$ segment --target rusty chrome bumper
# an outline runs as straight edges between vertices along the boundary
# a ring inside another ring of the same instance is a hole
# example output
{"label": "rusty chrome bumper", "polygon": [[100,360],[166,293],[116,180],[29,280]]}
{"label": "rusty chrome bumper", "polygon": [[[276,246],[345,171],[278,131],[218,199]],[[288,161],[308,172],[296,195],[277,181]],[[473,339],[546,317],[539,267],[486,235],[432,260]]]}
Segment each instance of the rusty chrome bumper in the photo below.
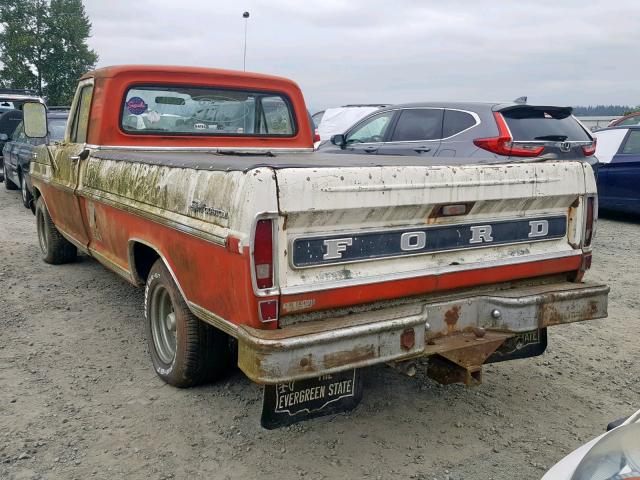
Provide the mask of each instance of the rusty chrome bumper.
{"label": "rusty chrome bumper", "polygon": [[418,357],[435,355],[462,365],[467,361],[471,367],[480,366],[505,340],[523,332],[529,332],[555,325],[606,317],[609,287],[600,284],[562,282],[543,285],[509,289],[490,294],[467,295],[429,303],[416,303],[329,319],[300,323],[276,330],[259,330],[244,326],[238,329],[239,360],[238,365],[252,381],[268,384],[292,381],[380,363],[401,361]]}

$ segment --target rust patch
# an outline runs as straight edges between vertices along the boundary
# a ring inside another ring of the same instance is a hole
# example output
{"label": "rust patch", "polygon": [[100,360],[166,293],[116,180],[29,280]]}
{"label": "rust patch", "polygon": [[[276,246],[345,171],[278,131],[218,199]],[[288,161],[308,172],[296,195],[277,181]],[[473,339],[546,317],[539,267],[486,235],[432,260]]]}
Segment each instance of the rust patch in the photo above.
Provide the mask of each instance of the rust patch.
{"label": "rust patch", "polygon": [[375,357],[375,350],[373,345],[366,345],[368,346],[357,347],[351,350],[327,354],[324,357],[324,367],[329,368],[338,367],[370,359]]}
{"label": "rust patch", "polygon": [[460,315],[460,306],[456,305],[445,312],[444,319],[447,325],[449,333],[456,330],[456,324],[459,319]]}
{"label": "rust patch", "polygon": [[461,383],[470,387],[476,386],[482,384],[482,366],[477,366],[466,368],[458,365],[442,357],[436,356],[430,358],[428,364],[427,375],[431,378],[441,384],[446,385],[457,383]]}

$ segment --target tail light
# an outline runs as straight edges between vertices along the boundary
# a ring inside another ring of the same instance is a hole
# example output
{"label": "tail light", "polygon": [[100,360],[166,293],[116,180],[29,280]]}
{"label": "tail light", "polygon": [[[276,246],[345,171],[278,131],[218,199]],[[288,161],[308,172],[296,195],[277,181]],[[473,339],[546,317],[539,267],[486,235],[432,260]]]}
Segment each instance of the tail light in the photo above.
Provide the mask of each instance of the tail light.
{"label": "tail light", "polygon": [[266,323],[273,322],[278,320],[278,300],[268,300],[259,302],[259,318],[261,322]]}
{"label": "tail light", "polygon": [[596,198],[594,197],[588,197],[587,200],[586,208],[584,236],[583,247],[588,247],[591,245],[594,234],[595,227],[596,213],[596,204],[595,206]]}
{"label": "tail light", "polygon": [[582,149],[585,156],[590,156],[594,154],[596,150],[597,139],[594,139],[591,145],[582,146]]}
{"label": "tail light", "polygon": [[321,140],[321,138],[318,132],[318,131],[317,127],[314,131],[313,140],[314,143],[322,141]]}
{"label": "tail light", "polygon": [[474,140],[475,145],[483,149],[499,155],[523,157],[535,157],[541,154],[545,146],[520,144],[514,144],[513,139],[504,119],[502,115],[498,112],[494,112],[494,116],[499,130],[499,137],[479,138]]}
{"label": "tail light", "polygon": [[254,272],[257,288],[262,289],[273,287],[274,282],[273,241],[273,222],[269,219],[262,219],[257,221],[254,235],[253,248],[253,256]]}

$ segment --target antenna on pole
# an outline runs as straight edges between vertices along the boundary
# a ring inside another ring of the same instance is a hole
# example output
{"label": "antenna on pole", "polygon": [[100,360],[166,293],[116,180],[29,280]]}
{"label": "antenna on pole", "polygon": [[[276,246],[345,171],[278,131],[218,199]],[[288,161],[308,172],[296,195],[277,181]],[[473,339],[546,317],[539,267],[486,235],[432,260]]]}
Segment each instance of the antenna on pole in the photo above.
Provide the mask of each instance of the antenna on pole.
{"label": "antenna on pole", "polygon": [[246,71],[246,59],[247,39],[247,29],[248,19],[250,15],[248,11],[243,12],[243,18],[245,19],[244,40],[244,44],[243,65],[243,71]]}

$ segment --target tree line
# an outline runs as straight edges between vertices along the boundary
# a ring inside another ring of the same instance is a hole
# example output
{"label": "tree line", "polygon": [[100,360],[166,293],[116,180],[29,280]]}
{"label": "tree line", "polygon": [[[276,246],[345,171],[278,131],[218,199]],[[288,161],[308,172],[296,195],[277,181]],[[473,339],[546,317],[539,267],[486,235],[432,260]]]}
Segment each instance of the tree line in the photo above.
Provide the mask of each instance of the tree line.
{"label": "tree line", "polygon": [[636,111],[640,110],[640,106],[634,107],[627,105],[596,105],[592,106],[573,106],[573,114],[577,116],[621,116]]}
{"label": "tree line", "polygon": [[0,7],[0,88],[15,88],[36,90],[40,95],[46,97],[48,105],[70,105],[79,77],[86,72],[94,68],[98,59],[96,52],[89,48],[86,42],[91,32],[91,24],[84,8],[82,0],[0,0]]}

